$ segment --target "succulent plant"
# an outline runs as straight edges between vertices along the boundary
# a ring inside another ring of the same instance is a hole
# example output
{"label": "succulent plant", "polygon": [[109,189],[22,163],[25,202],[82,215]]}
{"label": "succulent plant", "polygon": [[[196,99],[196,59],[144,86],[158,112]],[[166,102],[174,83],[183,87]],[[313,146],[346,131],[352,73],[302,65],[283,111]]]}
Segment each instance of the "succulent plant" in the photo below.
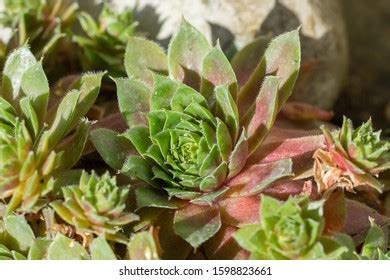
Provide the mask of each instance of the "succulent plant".
{"label": "succulent plant", "polygon": [[[176,234],[183,238],[195,248],[201,245],[227,226],[235,227],[256,218],[257,214],[240,213],[235,207],[247,204],[248,209],[258,208],[257,195],[274,182],[292,175],[292,162],[290,158],[306,152],[315,145],[318,149],[324,140],[317,136],[311,139],[303,138],[296,142],[301,148],[297,154],[274,153],[270,160],[261,145],[269,132],[281,107],[291,93],[298,72],[300,61],[300,47],[298,31],[289,32],[274,39],[266,49],[268,41],[259,39],[262,51],[258,53],[258,64],[244,82],[236,77],[235,72],[218,45],[212,47],[202,34],[184,20],[169,46],[168,55],[156,44],[138,37],[129,38],[125,56],[125,66],[129,78],[116,80],[120,110],[127,121],[130,129],[121,136],[104,129],[96,130],[92,133],[92,139],[97,149],[108,164],[129,176],[140,180],[148,185],[136,189],[138,208],[150,207],[174,209],[173,227]],[[239,70],[245,63],[239,56],[234,63]],[[136,150],[125,149],[126,138]],[[105,149],[108,140],[111,144],[112,150]],[[248,160],[255,164],[247,165]]]}
{"label": "succulent plant", "polygon": [[23,211],[35,211],[46,203],[45,197],[53,188],[56,176],[61,172],[65,172],[75,165],[80,157],[87,139],[91,124],[83,117],[94,102],[98,94],[102,74],[84,75],[77,87],[70,91],[58,105],[53,104],[48,111],[49,95],[49,87],[41,62],[36,60],[28,48],[24,46],[16,50],[8,57],[3,71],[0,104],[0,198],[6,200],[7,206],[6,215],[18,208]]}
{"label": "succulent plant", "polygon": [[327,193],[332,192],[336,187],[341,187],[349,191],[354,191],[356,187],[363,186],[368,186],[380,192],[382,191],[383,185],[377,178],[380,173],[386,170],[390,169],[390,142],[382,140],[380,138],[381,131],[373,131],[371,120],[354,129],[351,121],[344,117],[342,128],[340,130],[332,132],[324,126],[322,129],[326,140],[327,150],[320,149],[314,154],[315,160],[314,171],[315,169],[315,177],[320,193]]}
{"label": "succulent plant", "polygon": [[123,226],[137,220],[137,215],[125,211],[127,197],[129,190],[128,188],[121,188],[117,186],[115,177],[111,177],[107,172],[99,178],[94,172],[90,175],[84,171],[81,176],[79,184],[74,186],[69,186],[62,189],[64,197],[64,201],[58,200],[51,203],[51,205],[59,216],[67,223],[74,226],[79,234],[95,234],[111,240],[127,243],[127,238],[119,232]]}
{"label": "succulent plant", "polygon": [[324,227],[323,212],[323,201],[319,201],[311,202],[307,196],[295,197],[291,197],[284,203],[270,197],[262,196],[260,208],[260,223],[249,225],[243,227],[236,233],[235,238],[241,246],[250,252],[250,259],[277,259],[281,260],[314,259],[335,259],[340,257],[347,249],[336,241],[323,236],[322,233]]}
{"label": "succulent plant", "polygon": [[81,26],[85,34],[84,36],[74,35],[74,41],[81,47],[82,53],[81,59],[84,70],[107,70],[114,75],[121,75],[125,73],[123,63],[124,53],[128,39],[134,34],[135,24],[133,19],[131,10],[128,9],[122,12],[115,11],[113,7],[106,2],[96,22],[92,16],[85,12],[81,12],[78,17]]}
{"label": "succulent plant", "polygon": [[45,67],[46,71],[55,72],[57,76],[70,70],[64,67],[58,68],[59,64],[69,67],[73,59],[69,47],[71,43],[67,36],[74,21],[78,6],[77,2],[70,0],[21,0],[17,1],[9,0],[4,0],[4,9],[0,16],[0,26],[7,27],[12,29],[12,35],[7,43],[6,52],[9,53],[15,49],[22,46],[28,42],[34,55],[38,57],[45,55]]}

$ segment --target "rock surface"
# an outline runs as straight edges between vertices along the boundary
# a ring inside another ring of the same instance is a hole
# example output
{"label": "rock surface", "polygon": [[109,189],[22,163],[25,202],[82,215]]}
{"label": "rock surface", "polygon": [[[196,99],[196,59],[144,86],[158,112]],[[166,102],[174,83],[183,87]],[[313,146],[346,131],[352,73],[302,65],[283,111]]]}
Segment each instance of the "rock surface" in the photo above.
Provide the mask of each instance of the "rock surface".
{"label": "rock surface", "polygon": [[338,0],[342,3],[344,10],[344,16],[347,27],[350,49],[351,64],[347,83],[345,89],[337,102],[336,111],[338,115],[347,114],[356,121],[356,125],[372,116],[375,125],[386,130],[387,128],[387,136],[390,136],[390,63],[390,0],[377,0],[373,1],[359,0]]}
{"label": "rock surface", "polygon": [[[303,55],[302,70],[293,98],[299,101],[305,101],[326,109],[331,109],[342,86],[347,67],[347,45],[345,31],[340,7],[339,0],[239,0],[172,0],[168,1],[152,0],[137,1],[133,0],[111,0],[121,7],[127,6],[136,7],[136,16],[143,26],[145,20],[149,19],[162,23],[157,35],[159,39],[166,39],[175,31],[180,23],[182,15],[211,39],[220,37],[222,45],[229,53],[233,40],[239,49],[249,42],[257,35],[271,33],[275,35],[294,29],[301,25]],[[156,21],[156,16],[151,16],[151,10],[160,18]],[[146,16],[142,15],[146,12]]]}

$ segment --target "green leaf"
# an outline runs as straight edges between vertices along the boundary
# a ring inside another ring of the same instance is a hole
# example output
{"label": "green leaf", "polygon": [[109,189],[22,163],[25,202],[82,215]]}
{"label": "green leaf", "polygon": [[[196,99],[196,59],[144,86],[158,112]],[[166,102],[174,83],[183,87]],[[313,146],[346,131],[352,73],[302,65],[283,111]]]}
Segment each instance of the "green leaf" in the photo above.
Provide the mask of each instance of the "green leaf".
{"label": "green leaf", "polygon": [[17,216],[9,215],[4,220],[4,224],[10,246],[14,250],[26,253],[31,246],[33,245],[35,238],[34,234],[31,228],[27,223],[25,219],[21,216]]}
{"label": "green leaf", "polygon": [[218,86],[215,89],[217,111],[217,115],[222,119],[229,129],[231,135],[234,142],[236,141],[240,128],[239,121],[239,116],[237,107],[226,85]]}
{"label": "green leaf", "polygon": [[258,231],[261,230],[261,226],[257,224],[253,224],[251,225],[247,225],[239,229],[234,236],[235,239],[239,244],[242,248],[248,251],[253,252],[258,250],[256,243],[252,241],[257,234]]}
{"label": "green leaf", "polygon": [[153,79],[151,71],[154,71],[158,73],[166,73],[168,69],[168,64],[166,55],[164,51],[160,46],[153,42],[142,38],[137,37],[133,37],[129,39],[126,49],[124,62],[126,70],[128,76],[141,80],[149,85],[153,84]]}
{"label": "green leaf", "polygon": [[139,154],[143,155],[145,154],[152,143],[149,137],[149,129],[146,127],[133,127],[125,132],[125,133],[121,135],[127,139],[129,139]]}
{"label": "green leaf", "polygon": [[129,157],[128,157],[122,168],[121,173],[125,174],[125,175],[130,177],[137,178],[153,186],[155,184],[152,179],[154,175],[151,169],[151,167],[146,160],[141,157],[135,156],[131,156]]}
{"label": "green leaf", "polygon": [[47,252],[50,245],[52,241],[50,240],[41,239],[37,239],[33,244],[30,249],[28,253],[28,259],[31,260],[43,260],[47,258]]}
{"label": "green leaf", "polygon": [[26,124],[29,129],[30,133],[32,134],[34,138],[38,135],[40,127],[40,123],[37,116],[36,112],[32,106],[30,98],[26,97],[23,97],[20,101],[20,106],[21,110],[23,113]]}
{"label": "green leaf", "polygon": [[130,260],[159,260],[158,247],[151,232],[143,231],[145,232],[140,232],[133,235],[128,245],[128,256]]}
{"label": "green leaf", "polygon": [[80,123],[77,128],[75,133],[69,141],[61,147],[61,156],[58,161],[58,165],[55,170],[64,170],[72,168],[79,160],[81,156],[88,138],[91,126],[91,122],[86,119],[82,119]]}
{"label": "green leaf", "polygon": [[171,101],[177,89],[178,85],[178,83],[166,77],[159,75],[154,75],[153,78],[154,78],[154,82],[152,92],[150,104],[150,110],[169,109],[171,105]]}
{"label": "green leaf", "polygon": [[169,199],[168,195],[164,191],[156,189],[149,187],[138,187],[135,191],[136,200],[137,204],[137,209],[147,207],[151,207],[171,209],[176,209],[180,207],[183,203],[175,199]]}
{"label": "green leaf", "polygon": [[96,237],[92,242],[90,246],[91,258],[93,260],[115,260],[117,259],[111,247],[108,243],[105,238],[101,237]]}
{"label": "green leaf", "polygon": [[293,31],[285,33],[273,39],[266,50],[264,55],[249,79],[239,92],[238,99],[238,105],[240,114],[246,113],[255,101],[261,85],[262,81],[266,75],[272,75],[280,78],[280,86],[278,104],[278,112],[291,93],[298,75],[300,65],[301,57],[299,34],[299,29]]}
{"label": "green leaf", "polygon": [[67,130],[66,133],[68,133],[79,123],[81,118],[86,115],[95,102],[99,93],[101,84],[102,77],[105,75],[105,72],[99,72],[101,73],[88,74],[84,74],[80,80],[79,85],[76,89],[80,91],[79,96],[72,121]]}
{"label": "green leaf", "polygon": [[238,91],[237,80],[235,74],[228,60],[218,45],[206,55],[203,61],[202,69],[201,92],[206,98],[209,102],[209,106],[211,107],[215,101],[215,96],[213,96],[213,91],[214,87],[222,85],[228,85],[230,93],[234,100],[237,98],[237,89]]}
{"label": "green leaf", "polygon": [[378,257],[378,249],[383,250],[388,248],[385,248],[385,236],[383,230],[375,224],[374,220],[370,218],[370,223],[371,225],[369,230],[366,236],[364,243],[362,247],[361,255],[370,259],[377,259]]}
{"label": "green leaf", "polygon": [[272,127],[276,118],[278,111],[278,102],[279,98],[278,94],[280,79],[276,77],[270,76],[265,78],[259,94],[256,100],[254,113],[248,125],[247,129],[248,133],[249,155],[256,151],[267,135]]}
{"label": "green leaf", "polygon": [[33,108],[38,117],[38,121],[41,126],[44,119],[46,112],[48,103],[49,93],[49,85],[44,71],[42,67],[42,61],[36,63],[26,70],[22,77],[21,82],[21,89],[25,96],[29,97]]}
{"label": "green leaf", "polygon": [[2,89],[1,93],[4,98],[15,106],[17,101],[20,99],[20,90],[23,76],[26,71],[32,66],[37,63],[36,59],[27,46],[24,46],[17,49],[10,54],[5,63],[2,79]]}
{"label": "green leaf", "polygon": [[178,31],[171,41],[168,50],[168,61],[170,77],[179,81],[185,81],[185,69],[199,74],[199,77],[202,71],[203,60],[210,51],[211,47],[204,35],[183,19]]}
{"label": "green leaf", "polygon": [[89,258],[87,251],[76,241],[68,238],[61,234],[57,234],[53,241],[48,249],[48,260],[84,260]]}
{"label": "green leaf", "polygon": [[114,79],[117,89],[119,108],[120,111],[126,120],[129,128],[139,125],[143,124],[147,124],[145,113],[149,111],[150,105],[150,91],[142,82],[131,79],[126,79],[122,78],[120,79]]}
{"label": "green leaf", "polygon": [[221,226],[221,222],[220,213],[218,209],[214,207],[206,206],[202,206],[190,204],[186,207],[180,209],[176,211],[174,218],[174,224],[173,224],[175,233],[191,244],[193,248],[198,248],[198,247],[217,233]]}
{"label": "green leaf", "polygon": [[98,152],[106,163],[113,168],[117,170],[120,170],[131,152],[133,148],[132,147],[128,140],[118,135],[118,133],[109,129],[99,128],[91,131],[90,136],[93,143]]}
{"label": "green leaf", "polygon": [[75,90],[68,93],[61,102],[57,110],[55,118],[49,130],[49,136],[50,134],[49,143],[49,148],[51,148],[58,144],[64,137],[68,133],[72,123],[75,115],[76,107],[78,100],[80,96],[80,92]]}

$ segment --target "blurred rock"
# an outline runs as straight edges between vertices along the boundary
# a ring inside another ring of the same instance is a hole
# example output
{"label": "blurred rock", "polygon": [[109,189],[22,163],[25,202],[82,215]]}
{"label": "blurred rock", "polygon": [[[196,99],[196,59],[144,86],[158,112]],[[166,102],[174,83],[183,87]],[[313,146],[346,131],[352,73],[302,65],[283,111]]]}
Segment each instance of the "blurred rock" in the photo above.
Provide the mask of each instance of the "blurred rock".
{"label": "blurred rock", "polygon": [[342,114],[346,114],[354,120],[357,125],[371,116],[374,121],[374,125],[384,129],[390,128],[389,106],[390,102],[390,21],[390,0],[377,0],[373,1],[361,0],[339,0],[343,5],[349,40],[351,62],[348,80],[346,87],[337,103],[336,110],[341,119]]}
{"label": "blurred rock", "polygon": [[[135,15],[140,14],[146,9],[154,8],[159,17],[162,24],[159,28],[158,38],[167,42],[167,38],[176,30],[180,23],[182,15],[211,39],[221,36],[222,45],[229,55],[234,47],[241,48],[259,34],[271,33],[275,35],[294,29],[301,25],[303,55],[302,70],[293,98],[294,100],[308,102],[326,109],[330,109],[334,103],[342,86],[347,67],[347,45],[344,25],[338,0],[248,0],[172,0],[168,1],[152,0],[112,0],[120,7],[128,6],[135,7]],[[147,21],[149,17],[141,15],[137,18],[141,21]]]}

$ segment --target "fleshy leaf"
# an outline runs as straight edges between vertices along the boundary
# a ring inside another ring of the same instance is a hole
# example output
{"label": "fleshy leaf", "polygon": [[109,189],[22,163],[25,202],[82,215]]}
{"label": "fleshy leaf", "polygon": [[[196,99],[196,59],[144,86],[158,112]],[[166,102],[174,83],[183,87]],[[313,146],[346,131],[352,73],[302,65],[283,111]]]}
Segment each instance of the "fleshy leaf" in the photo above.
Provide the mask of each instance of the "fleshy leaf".
{"label": "fleshy leaf", "polygon": [[155,240],[152,232],[143,231],[145,232],[140,232],[133,235],[128,245],[128,254],[130,260],[159,260],[158,245]]}
{"label": "fleshy leaf", "polygon": [[144,113],[148,112],[149,110],[150,95],[149,90],[143,83],[132,79],[114,79],[117,87],[117,91],[118,99],[119,109],[122,114],[127,121],[129,128],[142,124],[146,125],[147,123]]}
{"label": "fleshy leaf", "polygon": [[68,238],[61,234],[57,234],[53,241],[49,247],[48,252],[48,260],[84,260],[89,258],[87,251],[76,241]]}
{"label": "fleshy leaf", "polygon": [[160,190],[151,188],[149,187],[140,187],[136,189],[135,193],[137,205],[138,210],[139,209],[145,207],[153,207],[171,209],[176,209],[183,205],[183,203],[175,199],[174,198],[169,200],[167,194]]}
{"label": "fleshy leaf", "polygon": [[141,80],[147,84],[152,86],[153,80],[152,75],[150,71],[154,71],[158,73],[163,73],[167,72],[167,58],[163,50],[160,46],[153,42],[142,38],[136,37],[131,37],[128,42],[125,54],[125,61],[124,61],[127,74],[129,77],[133,77]]}
{"label": "fleshy leaf", "polygon": [[2,81],[2,96],[9,102],[15,105],[20,97],[20,90],[24,73],[37,62],[34,56],[26,45],[11,53],[6,61],[3,72]]}
{"label": "fleshy leaf", "polygon": [[234,72],[228,60],[218,45],[209,52],[204,59],[202,69],[201,92],[208,100],[209,105],[211,108],[216,98],[212,95],[214,87],[222,85],[227,85],[232,96],[236,101],[238,88],[237,84],[237,80]]}
{"label": "fleshy leaf", "polygon": [[133,149],[129,141],[118,135],[118,133],[114,131],[102,128],[93,130],[90,134],[92,141],[97,150],[107,164],[113,168],[119,170],[121,169],[127,158]]}
{"label": "fleshy leaf", "polygon": [[240,196],[248,196],[260,193],[262,191],[271,184],[279,180],[293,175],[292,172],[292,163],[291,159],[287,159],[265,164],[258,164],[250,166],[244,170],[238,175],[229,181],[227,185],[231,190],[231,192]]}
{"label": "fleshy leaf", "polygon": [[50,245],[52,241],[51,240],[41,239],[37,239],[33,244],[30,249],[28,253],[28,259],[31,260],[43,260],[47,258],[47,252]]}
{"label": "fleshy leaf", "polygon": [[40,125],[43,122],[47,108],[48,103],[49,91],[49,85],[46,76],[42,67],[42,62],[38,62],[31,66],[23,75],[21,81],[21,88],[24,95],[29,97],[33,108],[38,117],[39,123]]}
{"label": "fleshy leaf", "polygon": [[279,78],[270,76],[265,78],[259,94],[256,100],[255,111],[250,121],[247,129],[248,133],[249,149],[249,154],[252,154],[263,141],[266,136],[273,125],[278,111],[278,100]]}
{"label": "fleshy leaf", "polygon": [[116,260],[116,257],[111,247],[108,243],[105,238],[101,237],[96,237],[92,242],[90,246],[91,258],[93,260]]}
{"label": "fleshy leaf", "polygon": [[266,35],[267,36],[262,36],[258,37],[252,42],[247,45],[235,54],[233,58],[231,63],[234,70],[237,76],[239,87],[243,86],[248,80],[255,69],[257,65],[260,61],[268,45],[270,40],[270,36]]}
{"label": "fleshy leaf", "polygon": [[174,229],[176,233],[190,244],[191,244],[193,248],[197,248],[206,241],[210,238],[217,233],[221,226],[221,221],[220,214],[218,209],[214,207],[194,205],[190,205],[176,211],[174,219]]}
{"label": "fleshy leaf", "polygon": [[185,70],[197,73],[200,77],[202,70],[202,64],[205,57],[212,48],[206,38],[195,28],[183,19],[178,31],[171,41],[168,50],[168,61],[170,77],[179,81],[183,81],[187,79]]}
{"label": "fleshy leaf", "polygon": [[35,238],[33,231],[22,216],[15,216],[11,215],[4,218],[4,223],[5,229],[7,233],[9,243],[10,243],[11,247],[18,251],[23,252],[27,252],[29,248],[33,245]]}
{"label": "fleshy leaf", "polygon": [[238,96],[238,105],[240,113],[245,113],[251,106],[255,102],[257,94],[259,90],[261,82],[266,75],[273,75],[280,78],[280,86],[278,104],[278,112],[290,95],[298,75],[301,57],[300,49],[299,30],[295,30],[283,34],[273,39],[266,50],[262,59],[249,79],[241,89]]}

